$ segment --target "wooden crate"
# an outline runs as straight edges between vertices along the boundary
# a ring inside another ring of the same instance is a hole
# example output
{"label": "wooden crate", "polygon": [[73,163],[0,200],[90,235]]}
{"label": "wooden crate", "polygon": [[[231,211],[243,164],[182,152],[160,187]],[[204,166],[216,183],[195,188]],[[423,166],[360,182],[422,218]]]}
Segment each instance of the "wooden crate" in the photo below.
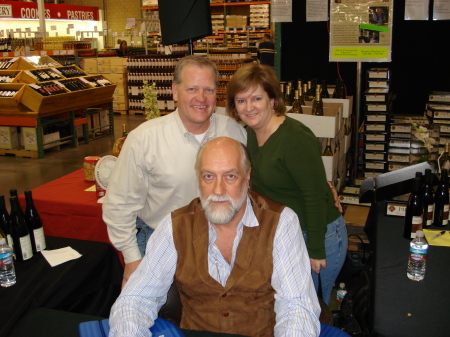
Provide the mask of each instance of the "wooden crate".
{"label": "wooden crate", "polygon": [[20,102],[33,111],[41,113],[47,113],[61,111],[66,111],[84,108],[85,107],[103,103],[111,99],[115,89],[115,85],[111,85],[107,86],[71,92],[49,96],[43,96],[27,85],[26,86]]}
{"label": "wooden crate", "polygon": [[0,111],[9,111],[17,109],[19,107],[24,90],[25,84],[15,83],[9,83],[7,84],[0,84],[0,91],[15,90],[19,91],[12,97],[2,97],[0,100]]}

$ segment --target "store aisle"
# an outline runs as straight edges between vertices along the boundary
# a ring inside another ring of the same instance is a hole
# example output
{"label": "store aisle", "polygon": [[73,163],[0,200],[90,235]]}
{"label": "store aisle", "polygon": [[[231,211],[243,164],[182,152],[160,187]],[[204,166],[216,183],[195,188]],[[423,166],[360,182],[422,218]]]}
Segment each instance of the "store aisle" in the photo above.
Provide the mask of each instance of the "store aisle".
{"label": "store aisle", "polygon": [[[122,125],[126,123],[127,131],[130,131],[145,121],[144,115],[126,115],[114,114],[114,136],[106,136],[95,139],[88,144],[79,144],[77,148],[65,147],[60,151],[50,149],[46,150],[44,159],[36,159],[24,158],[13,156],[0,156],[0,193],[9,197],[9,189],[14,188],[18,190],[19,194],[26,190],[35,188],[50,181],[54,180],[83,167],[83,158],[92,155],[102,156],[110,154],[115,140],[122,135]],[[9,211],[9,202],[7,202],[7,207]]]}

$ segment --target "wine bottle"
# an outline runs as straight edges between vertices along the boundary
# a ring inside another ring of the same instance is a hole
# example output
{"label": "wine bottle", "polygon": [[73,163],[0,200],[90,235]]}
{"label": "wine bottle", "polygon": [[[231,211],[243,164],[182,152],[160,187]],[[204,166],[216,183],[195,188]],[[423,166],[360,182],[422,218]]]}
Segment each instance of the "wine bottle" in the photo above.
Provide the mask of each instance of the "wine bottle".
{"label": "wine bottle", "polygon": [[0,195],[0,228],[3,232],[5,235],[7,240],[7,244],[11,247],[13,246],[13,243],[10,231],[11,223],[9,214],[6,208],[5,198],[4,195]]}
{"label": "wine bottle", "polygon": [[318,116],[322,116],[324,115],[323,110],[323,103],[319,91],[316,91],[316,96],[312,106],[312,115]]}
{"label": "wine bottle", "polygon": [[294,100],[292,106],[292,108],[287,112],[292,113],[303,114],[303,112],[299,99],[299,95],[298,90],[295,90],[294,96]]}
{"label": "wine bottle", "polygon": [[322,81],[321,91],[321,95],[322,99],[327,98],[329,98],[329,95],[327,87],[327,81],[325,80]]}
{"label": "wine bottle", "polygon": [[450,166],[449,149],[449,143],[445,143],[444,151],[442,153],[439,157],[438,160],[438,168],[440,174],[441,172],[441,170],[444,169],[450,170]]}
{"label": "wine bottle", "polygon": [[31,239],[33,252],[34,254],[40,252],[46,248],[46,243],[41,219],[38,212],[35,207],[33,200],[31,191],[25,191],[26,205],[25,215],[25,219],[27,223]]}
{"label": "wine bottle", "polygon": [[307,93],[308,101],[312,101],[314,98],[314,93],[311,81],[307,81]]}
{"label": "wine bottle", "polygon": [[413,180],[413,189],[409,197],[408,203],[406,208],[404,226],[404,237],[408,239],[413,239],[417,230],[422,230],[423,208],[422,198],[420,193],[421,185],[421,179],[416,177]]}
{"label": "wine bottle", "polygon": [[331,146],[331,138],[327,138],[327,144],[325,149],[322,155],[323,156],[333,156],[333,152]]}
{"label": "wine bottle", "polygon": [[434,221],[433,225],[438,227],[442,227],[447,226],[449,217],[449,201],[448,178],[448,173],[447,169],[442,169],[440,176],[440,181],[435,194],[435,206]]}
{"label": "wine bottle", "polygon": [[425,172],[424,183],[422,186],[421,193],[423,201],[423,227],[427,227],[432,225],[433,221],[435,204],[434,203],[434,192],[432,184],[432,174],[431,169],[426,169]]}
{"label": "wine bottle", "polygon": [[284,95],[284,102],[285,106],[291,106],[292,104],[292,100],[291,102],[289,94],[290,90],[290,86],[288,85],[286,85]]}
{"label": "wine bottle", "polygon": [[30,236],[25,219],[24,218],[17,198],[18,197],[14,196],[10,198],[11,210],[10,216],[11,218],[11,234],[14,245],[14,250],[15,256],[17,261],[25,261],[30,259],[33,257],[33,253],[31,241]]}

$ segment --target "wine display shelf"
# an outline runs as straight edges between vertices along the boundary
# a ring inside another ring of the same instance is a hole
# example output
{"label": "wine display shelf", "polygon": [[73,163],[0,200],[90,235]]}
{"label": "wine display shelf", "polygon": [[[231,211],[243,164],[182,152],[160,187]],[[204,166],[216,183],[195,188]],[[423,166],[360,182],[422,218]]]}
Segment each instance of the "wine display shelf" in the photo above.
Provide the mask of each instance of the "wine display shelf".
{"label": "wine display shelf", "polygon": [[[67,144],[72,147],[77,147],[79,138],[87,143],[101,135],[112,134],[113,130],[112,96],[115,89],[115,84],[72,91],[66,88],[59,94],[48,92],[39,93],[32,88],[47,84],[57,85],[58,81],[39,81],[34,75],[40,71],[47,71],[47,74],[54,75],[59,74],[62,81],[69,79],[83,84],[93,81],[93,77],[88,75],[75,65],[65,66],[58,63],[47,55],[37,56],[31,57],[14,57],[9,60],[11,64],[8,70],[14,74],[14,83],[0,84],[1,88],[17,91],[13,97],[0,98],[0,126],[10,130],[16,130],[20,127],[20,132],[11,132],[11,146],[4,146],[0,151],[0,155],[11,155],[29,158],[44,158],[44,149],[58,147],[63,144]],[[44,130],[48,125],[61,126],[63,132],[60,137],[59,131],[44,135]],[[77,72],[77,75],[66,77],[60,72],[65,70]],[[23,140],[23,146],[17,146],[19,135]],[[104,81],[111,82],[102,75],[96,75]]]}

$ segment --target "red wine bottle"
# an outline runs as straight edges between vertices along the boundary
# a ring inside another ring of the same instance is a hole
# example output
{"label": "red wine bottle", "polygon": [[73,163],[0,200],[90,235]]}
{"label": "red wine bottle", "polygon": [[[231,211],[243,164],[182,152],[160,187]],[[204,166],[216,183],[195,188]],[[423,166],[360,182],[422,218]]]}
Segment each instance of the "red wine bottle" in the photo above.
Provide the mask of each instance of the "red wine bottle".
{"label": "red wine bottle", "polygon": [[11,235],[13,240],[14,246],[14,250],[15,256],[17,261],[25,261],[30,259],[33,257],[33,253],[32,246],[29,233],[28,228],[18,201],[17,197],[14,196],[10,198],[11,210],[10,216],[11,218]]}
{"label": "red wine bottle", "polygon": [[6,208],[5,200],[4,195],[0,195],[0,228],[4,233],[6,237],[7,240],[7,244],[11,247],[13,247],[13,243],[10,231],[11,223],[9,214]]}
{"label": "red wine bottle", "polygon": [[40,217],[34,205],[32,197],[32,191],[25,191],[26,205],[25,215],[25,219],[27,223],[29,232],[31,237],[31,241],[33,246],[33,253],[40,252],[46,248],[46,244],[45,240],[44,231]]}
{"label": "red wine bottle", "polygon": [[423,209],[424,207],[423,216],[423,227],[427,227],[432,225],[434,216],[435,201],[434,200],[434,192],[432,182],[432,174],[431,169],[425,169],[424,183],[421,190],[421,193],[423,201]]}
{"label": "red wine bottle", "polygon": [[413,189],[410,194],[405,214],[404,231],[404,237],[408,239],[413,239],[417,230],[422,230],[423,210],[422,197],[420,193],[421,187],[421,180],[418,176],[413,179]]}
{"label": "red wine bottle", "polygon": [[447,226],[449,218],[449,201],[448,178],[448,173],[447,169],[441,169],[440,182],[437,188],[435,195],[435,205],[434,224],[432,225],[439,227],[443,227]]}

